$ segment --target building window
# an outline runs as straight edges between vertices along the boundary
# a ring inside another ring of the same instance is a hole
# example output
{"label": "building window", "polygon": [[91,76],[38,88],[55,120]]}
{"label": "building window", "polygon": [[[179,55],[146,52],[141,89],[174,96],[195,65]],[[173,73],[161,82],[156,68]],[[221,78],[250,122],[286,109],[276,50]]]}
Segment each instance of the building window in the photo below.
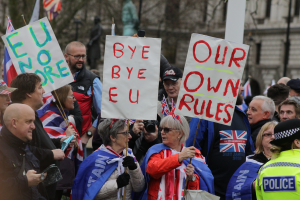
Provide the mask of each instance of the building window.
{"label": "building window", "polygon": [[167,0],[166,2],[165,17],[168,23],[171,24],[172,27],[174,27],[178,26],[179,16],[180,0]]}
{"label": "building window", "polygon": [[203,12],[202,21],[205,22],[206,22],[207,18],[207,13],[208,1],[204,1],[202,5],[203,5],[203,10],[202,14]]}
{"label": "building window", "polygon": [[295,5],[294,16],[299,16],[300,6],[300,0],[295,0]]}
{"label": "building window", "polygon": [[227,0],[225,3],[224,1],[223,8],[223,21],[226,21],[227,13],[227,4],[228,6]]}
{"label": "building window", "polygon": [[261,43],[257,43],[256,46],[256,63],[257,65],[260,64],[261,52]]}
{"label": "building window", "polygon": [[272,0],[266,0],[266,18],[270,18],[271,12],[271,8]]}

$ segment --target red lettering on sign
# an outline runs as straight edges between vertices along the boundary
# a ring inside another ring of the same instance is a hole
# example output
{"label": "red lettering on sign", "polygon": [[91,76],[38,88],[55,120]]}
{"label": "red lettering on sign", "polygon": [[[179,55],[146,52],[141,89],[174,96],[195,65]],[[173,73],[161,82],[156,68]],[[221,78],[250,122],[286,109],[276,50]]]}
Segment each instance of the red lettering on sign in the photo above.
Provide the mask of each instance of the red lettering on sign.
{"label": "red lettering on sign", "polygon": [[126,67],[128,72],[128,79],[130,79],[130,76],[133,69],[133,68],[132,66],[130,70],[128,67]]}
{"label": "red lettering on sign", "polygon": [[130,89],[129,96],[129,100],[131,103],[135,103],[138,104],[139,94],[139,90],[137,90],[137,96],[136,101],[132,101],[131,95],[132,97],[132,89]]}
{"label": "red lettering on sign", "polygon": [[[186,76],[185,80],[184,81],[184,87],[187,92],[195,92],[202,86],[204,79],[203,75],[199,72],[197,71],[191,71],[193,72],[189,72]],[[187,82],[188,78],[192,75],[198,75],[201,79],[200,84],[194,89],[189,89],[187,86]]]}
{"label": "red lettering on sign", "polygon": [[139,69],[138,76],[139,79],[145,79],[147,77],[142,77],[139,75],[143,75],[145,73],[143,72],[147,70],[145,69]]}
{"label": "red lettering on sign", "polygon": [[114,102],[112,103],[117,103],[117,100],[114,100],[110,97],[117,96],[117,94],[111,94],[111,90],[114,90],[118,88],[116,87],[111,87],[109,90],[109,101]]}
{"label": "red lettering on sign", "polygon": [[[193,49],[193,55],[195,60],[200,63],[204,63],[211,57],[212,51],[210,46],[206,41],[202,40],[201,40],[199,41],[198,41],[194,44]],[[198,44],[202,44],[201,43],[205,44],[207,47],[209,51],[209,55],[208,56],[205,60],[201,61],[196,57],[196,52],[195,54],[196,48],[196,47]]]}
{"label": "red lettering on sign", "polygon": [[229,85],[230,85],[232,90],[233,96],[234,97],[238,96],[237,95],[240,83],[240,79],[238,79],[238,82],[237,80],[235,87],[232,79],[229,79],[226,84],[224,94],[223,92],[223,96],[227,96],[225,95],[227,94]]}
{"label": "red lettering on sign", "polygon": [[213,89],[214,93],[218,92],[219,89],[222,82],[222,79],[220,79],[216,87],[215,89],[215,87],[211,87],[211,81],[209,76],[208,81],[208,85],[207,90],[209,91]]}
{"label": "red lettering on sign", "polygon": [[[121,69],[120,68],[118,65],[114,65],[112,68],[112,79],[116,79],[120,78],[120,77],[119,73]],[[115,68],[119,69],[117,70],[119,71],[115,72]]]}
{"label": "red lettering on sign", "polygon": [[129,48],[132,52],[131,58],[130,58],[131,60],[135,52],[136,49],[136,45],[134,49],[133,49],[128,45]]}
{"label": "red lettering on sign", "polygon": [[[123,53],[124,46],[123,44],[119,43],[115,43],[113,46],[114,56],[117,58],[121,58],[123,56],[124,52]],[[123,54],[120,56],[116,56],[116,51],[120,52]],[[122,49],[116,49],[116,45],[118,45],[122,46]]]}
{"label": "red lettering on sign", "polygon": [[210,113],[211,108],[212,100],[209,100],[206,110],[206,117],[211,118],[214,116],[214,115]]}
{"label": "red lettering on sign", "polygon": [[150,48],[150,46],[143,46],[142,55],[143,60],[144,59],[148,59],[148,57],[146,57],[145,58],[144,53],[149,53],[149,51],[145,51],[145,48]]}
{"label": "red lettering on sign", "polygon": [[229,104],[227,104],[224,109],[224,110],[227,115],[228,119],[223,119],[224,123],[227,123],[231,121],[231,117],[229,111],[227,109],[228,107],[233,108],[233,106]]}
{"label": "red lettering on sign", "polygon": [[[194,101],[194,97],[192,95],[188,94],[184,94],[181,100],[180,101],[178,109],[181,110],[182,110],[183,105],[184,106],[190,111],[191,109],[187,104],[187,103],[192,103]],[[188,102],[184,99],[187,97],[189,97],[192,99]]]}
{"label": "red lettering on sign", "polygon": [[200,112],[197,111],[197,107],[198,105],[199,99],[196,99],[194,106],[194,111],[195,115],[203,115],[204,110],[205,106],[205,100],[203,100],[201,107],[201,108]]}
{"label": "red lettering on sign", "polygon": [[220,64],[224,65],[225,61],[225,57],[227,53],[228,47],[227,46],[225,47],[223,56],[222,61],[218,61],[218,59],[220,55],[220,49],[221,45],[219,45],[217,49],[217,51],[215,59],[215,64]]}
{"label": "red lettering on sign", "polygon": [[[239,66],[240,68],[240,64],[237,62],[243,60],[245,58],[246,54],[245,50],[241,48],[234,48],[233,52],[232,52],[229,64],[229,66],[230,68],[232,64],[232,60],[238,68]],[[234,57],[237,50],[239,50],[243,52],[243,56],[241,57],[236,58]]]}
{"label": "red lettering on sign", "polygon": [[220,109],[220,107],[225,105],[225,103],[218,103],[217,106],[216,114],[215,115],[215,119],[218,121],[222,120],[221,119],[219,116],[219,114],[223,112],[224,111]]}

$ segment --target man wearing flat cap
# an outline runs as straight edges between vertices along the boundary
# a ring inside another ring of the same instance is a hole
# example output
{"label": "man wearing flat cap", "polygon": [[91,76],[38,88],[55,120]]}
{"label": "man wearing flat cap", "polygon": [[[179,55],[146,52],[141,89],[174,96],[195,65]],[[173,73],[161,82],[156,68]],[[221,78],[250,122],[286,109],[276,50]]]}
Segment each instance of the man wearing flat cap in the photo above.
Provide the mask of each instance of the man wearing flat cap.
{"label": "man wearing flat cap", "polygon": [[296,79],[291,79],[291,80],[287,82],[287,86],[291,87],[290,88],[289,93],[290,98],[292,96],[300,96],[300,79],[298,78]]}
{"label": "man wearing flat cap", "polygon": [[299,191],[300,187],[299,181],[300,183],[300,119],[289,119],[291,120],[284,121],[275,126],[274,133],[275,140],[271,141],[270,143],[278,147],[277,154],[279,154],[277,158],[273,159],[268,162],[261,168],[255,184],[257,200],[268,199],[276,200],[289,199],[300,199],[300,195]]}

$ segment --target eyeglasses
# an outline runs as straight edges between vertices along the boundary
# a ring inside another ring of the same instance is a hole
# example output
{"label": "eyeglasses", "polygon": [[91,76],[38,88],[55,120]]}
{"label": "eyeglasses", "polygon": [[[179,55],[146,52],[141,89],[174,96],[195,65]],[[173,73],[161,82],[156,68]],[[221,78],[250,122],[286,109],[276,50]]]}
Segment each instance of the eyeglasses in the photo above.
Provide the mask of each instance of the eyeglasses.
{"label": "eyeglasses", "polygon": [[67,96],[67,98],[71,99],[75,99],[75,97],[73,96]]}
{"label": "eyeglasses", "polygon": [[264,138],[264,136],[269,137],[275,136],[273,135],[275,134],[267,133],[262,135]]}
{"label": "eyeglasses", "polygon": [[79,60],[80,58],[85,59],[86,57],[86,55],[77,55],[67,54],[71,56],[72,56],[76,59]]}
{"label": "eyeglasses", "polygon": [[164,131],[164,133],[168,133],[173,130],[177,130],[179,129],[165,128],[159,127],[159,131],[161,132]]}
{"label": "eyeglasses", "polygon": [[126,136],[127,134],[127,132],[121,132],[116,134],[121,134]]}

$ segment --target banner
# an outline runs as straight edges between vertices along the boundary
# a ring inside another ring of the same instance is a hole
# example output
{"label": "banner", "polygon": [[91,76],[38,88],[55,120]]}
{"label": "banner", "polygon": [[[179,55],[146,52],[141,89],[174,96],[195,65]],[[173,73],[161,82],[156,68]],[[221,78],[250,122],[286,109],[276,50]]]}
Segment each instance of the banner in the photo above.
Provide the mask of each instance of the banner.
{"label": "banner", "polygon": [[44,88],[46,93],[59,88],[69,83],[74,81],[73,77],[56,38],[49,22],[46,17],[42,19],[12,32],[1,37],[3,40],[18,74],[25,73],[34,73],[40,76],[42,80],[42,85]]}
{"label": "banner", "polygon": [[141,38],[121,36],[113,36],[107,35],[106,39],[103,74],[103,87],[101,111],[101,117],[106,118],[131,119],[154,120],[157,118],[157,103],[158,95],[159,73],[160,65],[161,39],[151,38]]}
{"label": "banner", "polygon": [[249,46],[230,42],[220,39],[197,34],[192,34],[182,80],[176,107],[176,114],[177,114],[204,119],[226,125],[231,125],[232,117],[241,81],[242,76],[246,61],[249,48]]}

